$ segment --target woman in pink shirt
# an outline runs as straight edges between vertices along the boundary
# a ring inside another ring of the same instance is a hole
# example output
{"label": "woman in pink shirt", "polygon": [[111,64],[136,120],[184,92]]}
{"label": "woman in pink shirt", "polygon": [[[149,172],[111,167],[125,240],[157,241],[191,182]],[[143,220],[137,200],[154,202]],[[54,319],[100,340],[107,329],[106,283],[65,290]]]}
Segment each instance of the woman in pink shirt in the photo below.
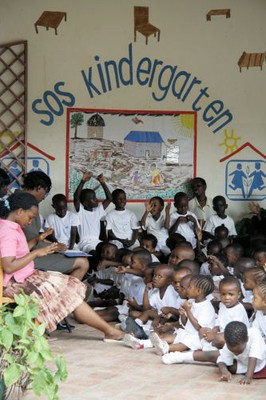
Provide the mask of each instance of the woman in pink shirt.
{"label": "woman in pink shirt", "polygon": [[84,300],[86,290],[86,286],[75,277],[62,274],[55,272],[45,272],[34,269],[34,261],[37,257],[41,257],[53,253],[56,249],[56,243],[30,251],[31,247],[38,242],[44,240],[48,233],[43,233],[28,243],[22,229],[29,224],[38,214],[38,204],[34,196],[25,192],[16,192],[4,200],[0,201],[0,253],[2,266],[4,273],[4,296],[12,297],[23,289],[26,294],[39,299],[40,314],[37,318],[40,323],[45,323],[48,332],[55,330],[58,322],[65,318],[69,313],[74,312],[75,317],[80,321],[103,332],[106,338],[115,339],[122,339],[123,333],[114,328],[99,317]]}

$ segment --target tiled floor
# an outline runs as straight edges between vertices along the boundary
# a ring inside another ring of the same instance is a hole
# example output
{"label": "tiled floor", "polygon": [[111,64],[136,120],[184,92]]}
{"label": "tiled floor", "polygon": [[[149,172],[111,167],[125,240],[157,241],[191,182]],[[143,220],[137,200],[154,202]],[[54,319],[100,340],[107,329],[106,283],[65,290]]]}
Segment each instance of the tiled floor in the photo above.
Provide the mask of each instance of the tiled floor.
{"label": "tiled floor", "polygon": [[[160,357],[155,355],[153,349],[135,351],[120,344],[112,344],[103,342],[101,333],[93,329],[75,322],[76,327],[71,334],[60,331],[51,334],[58,339],[50,343],[53,351],[63,353],[67,361],[69,376],[66,383],[60,385],[60,390],[59,394],[60,400],[134,400],[138,399],[151,400],[163,399],[168,400],[184,399],[199,400],[224,400],[228,399],[233,400],[265,400],[266,380],[254,380],[251,385],[245,386],[237,384],[237,377],[233,377],[232,383],[218,382],[219,374],[215,366],[209,365],[195,365],[189,364],[163,365]],[[31,393],[27,393],[24,400],[34,400],[38,399]]]}

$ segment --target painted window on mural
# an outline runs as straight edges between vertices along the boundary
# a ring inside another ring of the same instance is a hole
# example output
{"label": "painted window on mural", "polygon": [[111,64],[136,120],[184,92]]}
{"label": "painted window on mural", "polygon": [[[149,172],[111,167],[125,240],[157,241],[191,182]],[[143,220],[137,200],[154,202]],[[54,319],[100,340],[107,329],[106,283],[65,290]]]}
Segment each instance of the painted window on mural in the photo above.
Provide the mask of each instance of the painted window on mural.
{"label": "painted window on mural", "polygon": [[104,198],[104,194],[96,177],[103,173],[110,190],[121,188],[126,192],[128,200],[135,201],[145,200],[154,196],[160,196],[165,199],[172,199],[177,191],[187,191],[187,183],[195,173],[196,116],[195,112],[144,111],[84,109],[70,108],[67,114],[67,157],[68,163],[67,168],[66,191],[69,202],[73,200],[73,194],[79,183],[82,176],[82,171],[87,170],[93,172],[93,178],[84,186],[95,190],[99,199]]}

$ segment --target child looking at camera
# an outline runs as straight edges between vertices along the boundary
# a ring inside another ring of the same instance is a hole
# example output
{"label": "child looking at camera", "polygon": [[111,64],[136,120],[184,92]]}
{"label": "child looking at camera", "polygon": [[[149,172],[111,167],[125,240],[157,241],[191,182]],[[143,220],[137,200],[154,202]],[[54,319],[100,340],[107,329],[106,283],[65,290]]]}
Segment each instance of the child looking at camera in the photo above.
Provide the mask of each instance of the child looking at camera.
{"label": "child looking at camera", "polygon": [[[209,342],[216,348],[222,348],[224,344],[224,330],[227,324],[232,321],[242,321],[249,329],[250,325],[246,310],[240,302],[241,295],[241,291],[240,284],[237,278],[231,276],[227,276],[220,281],[219,289],[220,295],[220,301],[218,315],[213,329],[203,328],[200,331],[201,336]],[[208,348],[206,345],[203,350],[207,350]]]}
{"label": "child looking at camera", "polygon": [[200,230],[200,226],[196,215],[189,211],[188,210],[188,197],[186,193],[182,192],[178,192],[174,197],[174,205],[177,211],[171,213],[170,217],[169,228],[169,236],[173,233],[179,233],[184,236],[186,240],[190,242],[193,248],[196,248],[197,244],[197,238],[196,240],[197,230],[201,231]]}
{"label": "child looking at camera", "polygon": [[79,244],[79,250],[89,253],[94,250],[99,242],[100,242],[101,220],[105,215],[105,211],[112,199],[111,194],[105,182],[105,179],[102,174],[97,177],[97,179],[100,183],[107,198],[100,204],[98,204],[98,200],[93,189],[83,189],[84,184],[92,178],[93,174],[88,171],[84,172],[81,180],[74,194],[74,205],[80,221],[79,232],[80,239]]}
{"label": "child looking at camera", "polygon": [[212,235],[214,236],[215,234],[215,228],[221,225],[223,225],[228,228],[229,236],[236,236],[237,234],[234,222],[232,218],[225,214],[225,212],[228,207],[228,206],[224,197],[219,195],[213,198],[213,208],[216,213],[207,218],[206,222],[203,228],[204,231],[208,232]]}
{"label": "child looking at camera", "polygon": [[166,229],[165,222],[167,218],[169,222],[169,215],[171,204],[172,203],[168,202],[165,209],[165,215],[163,215],[164,203],[163,199],[159,196],[155,196],[145,203],[145,211],[141,219],[140,223],[143,230],[147,232],[147,234],[153,234],[157,239],[157,245],[156,250],[161,251],[164,255],[168,255],[170,253],[170,249],[166,246],[166,241],[168,237],[168,230]]}
{"label": "child looking at camera", "polygon": [[67,209],[67,200],[65,195],[59,193],[53,196],[52,201],[52,206],[55,210],[55,213],[48,215],[45,221],[44,228],[47,229],[52,226],[53,230],[52,239],[57,242],[65,244],[68,249],[72,249],[78,245],[76,245],[77,239],[77,235],[79,223],[79,219],[77,215]]}
{"label": "child looking at camera", "polygon": [[127,200],[125,191],[121,189],[115,189],[112,193],[112,200],[115,206],[115,209],[108,213],[106,217],[108,239],[114,242],[119,248],[123,247],[132,249],[139,246],[138,236],[138,232],[140,227],[138,220],[134,212],[130,210],[125,208]]}

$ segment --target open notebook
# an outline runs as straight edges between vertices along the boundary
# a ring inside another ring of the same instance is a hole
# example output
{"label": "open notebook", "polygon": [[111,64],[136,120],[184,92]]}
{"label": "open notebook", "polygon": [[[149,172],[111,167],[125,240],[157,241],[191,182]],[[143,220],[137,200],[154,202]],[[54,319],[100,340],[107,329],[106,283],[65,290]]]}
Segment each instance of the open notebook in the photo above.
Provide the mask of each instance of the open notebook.
{"label": "open notebook", "polygon": [[75,250],[76,249],[72,250],[66,250],[63,254],[67,257],[90,257],[91,255],[87,253],[83,252],[79,250]]}

